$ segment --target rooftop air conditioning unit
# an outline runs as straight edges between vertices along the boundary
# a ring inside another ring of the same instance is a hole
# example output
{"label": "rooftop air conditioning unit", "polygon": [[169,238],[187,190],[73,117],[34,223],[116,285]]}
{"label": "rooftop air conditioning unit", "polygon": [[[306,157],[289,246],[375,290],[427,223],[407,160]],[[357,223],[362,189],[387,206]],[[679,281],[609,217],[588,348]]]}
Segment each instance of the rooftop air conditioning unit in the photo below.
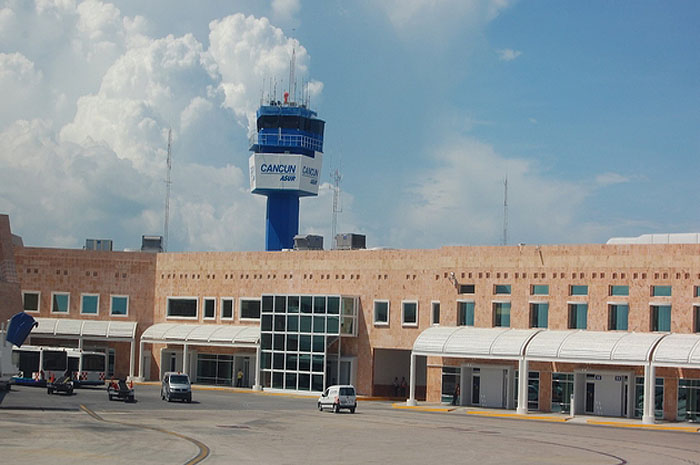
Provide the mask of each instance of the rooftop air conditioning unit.
{"label": "rooftop air conditioning unit", "polygon": [[294,250],[323,250],[323,236],[308,234],[304,235],[298,235],[294,236]]}
{"label": "rooftop air conditioning unit", "polygon": [[163,252],[163,236],[142,235],[142,241],[141,252],[147,252],[158,253]]}
{"label": "rooftop air conditioning unit", "polygon": [[366,249],[366,236],[364,235],[352,233],[344,233],[342,234],[337,234],[335,237],[336,245],[336,249],[341,250],[347,250]]}

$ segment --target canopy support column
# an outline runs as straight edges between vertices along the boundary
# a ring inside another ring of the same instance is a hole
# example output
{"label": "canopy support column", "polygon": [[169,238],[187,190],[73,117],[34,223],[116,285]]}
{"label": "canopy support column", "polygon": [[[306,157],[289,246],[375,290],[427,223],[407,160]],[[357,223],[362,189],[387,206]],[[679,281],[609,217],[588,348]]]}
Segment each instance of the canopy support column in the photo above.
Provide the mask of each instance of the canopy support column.
{"label": "canopy support column", "polygon": [[528,361],[524,357],[519,360],[518,392],[518,400],[516,413],[520,414],[527,414],[528,410],[528,381],[529,383]]}
{"label": "canopy support column", "polygon": [[188,357],[188,344],[184,343],[186,344],[183,344],[183,352],[182,367],[182,371],[184,374],[188,374],[188,365],[187,361]]}
{"label": "canopy support column", "polygon": [[643,410],[642,422],[645,424],[654,424],[655,422],[654,408],[655,400],[655,366],[649,362],[645,367],[644,372],[644,387]]}
{"label": "canopy support column", "polygon": [[142,381],[144,380],[143,371],[143,362],[144,342],[140,340],[139,348],[139,352],[138,373],[138,381]]}
{"label": "canopy support column", "polygon": [[416,370],[416,355],[411,351],[410,368],[409,393],[409,397],[406,402],[406,406],[416,406],[417,404],[415,397]]}
{"label": "canopy support column", "polygon": [[259,342],[256,348],[255,369],[255,379],[254,383],[253,390],[259,391],[263,389],[260,384],[260,372],[261,354],[261,350]]}
{"label": "canopy support column", "polygon": [[134,378],[134,374],[135,360],[136,353],[135,338],[131,338],[130,349],[130,353],[129,374],[129,378],[132,379]]}

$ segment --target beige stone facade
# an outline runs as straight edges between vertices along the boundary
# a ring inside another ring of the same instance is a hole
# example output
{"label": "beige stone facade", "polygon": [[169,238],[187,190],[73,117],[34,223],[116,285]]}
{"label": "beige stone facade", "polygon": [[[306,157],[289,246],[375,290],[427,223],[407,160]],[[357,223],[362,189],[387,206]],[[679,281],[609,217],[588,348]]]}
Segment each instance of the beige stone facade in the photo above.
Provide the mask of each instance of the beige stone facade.
{"label": "beige stone facade", "polygon": [[[104,252],[15,246],[8,254],[6,237],[0,246],[4,262],[14,261],[18,283],[0,283],[4,305],[0,316],[5,319],[17,310],[17,290],[40,292],[40,309],[32,315],[51,318],[96,319],[124,319],[138,322],[137,337],[152,324],[165,322],[234,325],[259,325],[257,321],[240,321],[240,298],[260,298],[262,294],[336,295],[359,296],[358,335],[342,339],[342,355],[357,357],[356,385],[361,394],[388,394],[392,387],[375,381],[381,374],[375,360],[385,351],[410,351],[418,335],[432,324],[432,304],[440,305],[439,326],[456,326],[458,300],[474,301],[474,326],[493,327],[493,302],[510,302],[510,328],[530,328],[530,302],[545,302],[549,304],[547,328],[556,330],[570,328],[569,304],[579,302],[588,303],[587,330],[609,331],[609,303],[628,304],[628,332],[651,332],[651,305],[671,305],[671,333],[693,333],[698,330],[697,309],[700,304],[697,288],[700,284],[700,244],[653,245],[576,245],[481,247],[446,247],[429,250],[373,250],[333,251],[144,253],[138,252]],[[452,362],[431,356],[426,362],[419,393],[431,401],[441,400],[441,367]],[[179,320],[166,317],[168,297],[192,297],[199,300],[197,319]],[[678,378],[685,375],[678,369],[657,370],[657,376],[669,376],[664,390],[666,418],[674,418]],[[551,373],[558,369],[550,364],[535,365],[541,372],[540,409],[548,411]],[[100,294],[98,315],[81,315],[80,296],[84,293]],[[53,292],[70,293],[70,311],[64,315],[51,312]],[[128,316],[110,316],[110,297],[114,295],[129,297]],[[415,301],[418,305],[417,325],[402,323],[402,302]],[[374,324],[374,300],[389,301],[388,324]],[[201,310],[203,298],[217,299],[216,319],[204,319]],[[234,298],[234,319],[221,319],[221,298]],[[161,346],[153,346],[150,376],[158,376]],[[128,369],[128,350],[118,350],[117,370]],[[653,296],[653,286],[671,286],[671,296]],[[628,296],[611,296],[611,286],[628,286]],[[548,285],[547,295],[532,295],[532,285]],[[573,286],[587,285],[587,295],[570,295]],[[510,285],[510,293],[496,295],[496,285]],[[463,285],[474,285],[474,294],[460,294]],[[698,371],[686,370],[685,376],[700,378]]]}

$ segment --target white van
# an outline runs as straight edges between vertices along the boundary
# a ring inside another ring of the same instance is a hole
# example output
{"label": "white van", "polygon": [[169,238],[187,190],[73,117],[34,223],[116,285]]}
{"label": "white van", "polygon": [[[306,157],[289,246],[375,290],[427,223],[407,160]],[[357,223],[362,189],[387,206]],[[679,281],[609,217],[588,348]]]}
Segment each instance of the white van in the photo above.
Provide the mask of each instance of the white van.
{"label": "white van", "polygon": [[356,400],[356,394],[354,386],[350,385],[334,385],[327,388],[319,398],[317,405],[320,412],[325,408],[331,408],[336,414],[342,409],[349,409],[351,413],[354,413],[357,405]]}
{"label": "white van", "polygon": [[192,400],[192,396],[190,380],[187,374],[177,372],[166,372],[163,377],[161,392],[161,399],[166,400],[169,402],[173,399],[178,399],[190,403]]}

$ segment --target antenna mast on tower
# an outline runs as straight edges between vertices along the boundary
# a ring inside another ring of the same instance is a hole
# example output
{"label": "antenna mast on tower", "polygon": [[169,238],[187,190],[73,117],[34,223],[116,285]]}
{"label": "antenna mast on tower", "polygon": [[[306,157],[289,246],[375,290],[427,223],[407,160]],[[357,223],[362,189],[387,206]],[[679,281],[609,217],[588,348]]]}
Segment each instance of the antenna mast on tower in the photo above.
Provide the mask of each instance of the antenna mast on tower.
{"label": "antenna mast on tower", "polygon": [[337,221],[338,213],[342,212],[342,206],[339,208],[338,204],[340,195],[340,183],[342,176],[339,170],[335,169],[332,174],[333,188],[332,232],[331,240],[333,245],[332,248],[335,248],[335,239],[337,232]]}
{"label": "antenna mast on tower", "polygon": [[290,64],[289,87],[289,91],[292,102],[296,102],[296,93],[295,70],[295,49],[293,49],[292,58],[291,56]]}
{"label": "antenna mast on tower", "polygon": [[507,235],[508,233],[508,184],[507,173],[506,175],[504,185],[504,202],[503,206],[504,210],[503,217],[503,240],[502,245],[507,245],[508,239]]}
{"label": "antenna mast on tower", "polygon": [[165,210],[164,228],[163,245],[163,251],[166,252],[167,251],[168,239],[169,217],[169,206],[171,186],[171,144],[172,140],[171,135],[172,131],[169,127],[168,139],[167,154],[167,168],[166,187]]}

